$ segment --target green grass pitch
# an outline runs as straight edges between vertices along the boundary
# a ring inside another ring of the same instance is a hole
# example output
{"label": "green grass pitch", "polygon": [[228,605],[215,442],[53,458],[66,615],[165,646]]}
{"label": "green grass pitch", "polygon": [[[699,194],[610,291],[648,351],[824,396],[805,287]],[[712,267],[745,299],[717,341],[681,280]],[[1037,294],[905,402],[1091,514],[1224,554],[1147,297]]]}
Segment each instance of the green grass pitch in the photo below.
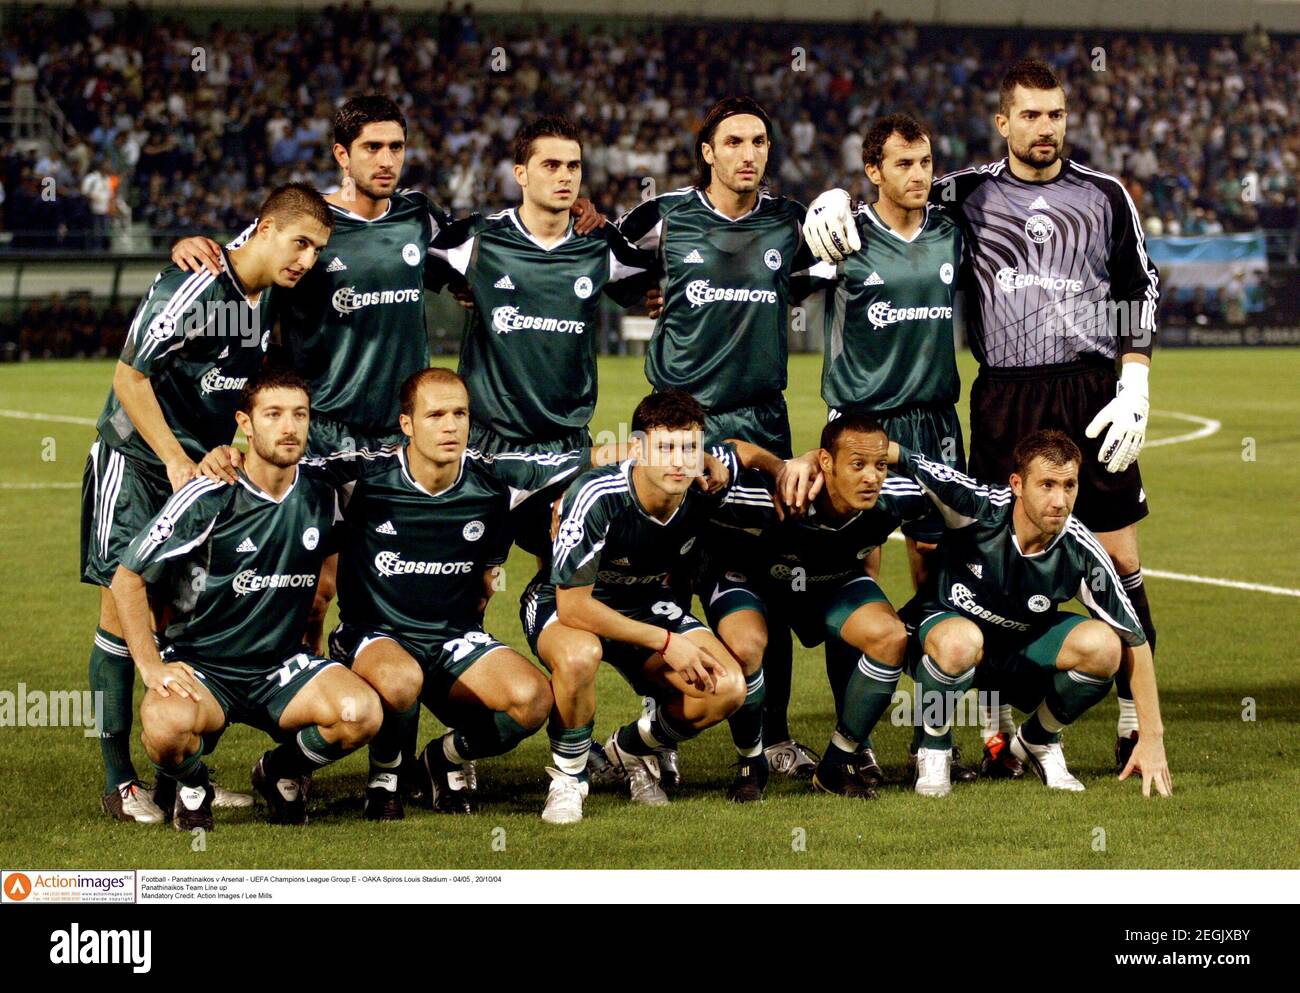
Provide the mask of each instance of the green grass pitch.
{"label": "green grass pitch", "polygon": [[[452,819],[413,809],[402,823],[374,826],[359,816],[366,757],[357,754],[317,776],[311,825],[301,830],[263,824],[261,810],[222,813],[202,852],[174,830],[112,823],[99,810],[101,774],[97,743],[78,728],[0,728],[0,860],[6,867],[215,869],[220,868],[1240,868],[1300,866],[1294,822],[1300,779],[1295,756],[1300,693],[1295,642],[1300,604],[1294,597],[1151,577],[1147,585],[1160,635],[1157,663],[1175,796],[1144,801],[1135,782],[1118,783],[1110,770],[1116,708],[1113,696],[1069,731],[1066,756],[1088,787],[1086,794],[1052,795],[1035,780],[959,787],[946,801],[925,800],[893,785],[868,804],[811,794],[806,784],[774,779],[763,804],[735,807],[722,799],[735,756],[725,727],[715,728],[682,749],[685,785],[667,809],[634,809],[620,794],[595,793],[580,826],[552,827],[539,820],[549,755],[544,732],[511,754],[480,764],[484,812]],[[1153,514],[1139,529],[1146,568],[1284,587],[1300,587],[1296,492],[1300,487],[1300,350],[1160,352],[1152,379],[1154,407],[1219,420],[1223,427],[1210,437],[1147,450],[1141,461]],[[113,365],[101,362],[41,362],[0,368],[0,664],[0,690],[81,690],[96,613],[97,592],[78,583],[79,480],[93,429],[74,420],[98,415]],[[797,650],[791,720],[795,736],[820,750],[832,729],[831,699],[819,650]],[[646,389],[639,359],[604,358],[596,429],[615,428]],[[825,412],[817,394],[820,359],[793,356],[789,397],[797,448],[813,445]],[[517,550],[508,567],[508,588],[490,606],[487,628],[527,654],[517,618],[517,597],[533,570]],[[211,760],[221,783],[247,790],[249,770],[267,739],[236,726]],[[616,674],[606,669],[599,678],[597,732],[602,739],[638,711],[638,702]],[[875,738],[888,774],[900,776],[909,732],[886,718]],[[910,594],[901,544],[887,546],[882,583],[897,606]],[[1195,431],[1193,424],[1156,412],[1151,425],[1152,439]],[[957,730],[967,756],[978,756],[978,730]],[[62,416],[72,421],[17,419],[13,410]],[[136,724],[135,762],[151,778]],[[426,713],[420,743],[438,729]],[[962,356],[963,377],[969,384],[975,367]]]}

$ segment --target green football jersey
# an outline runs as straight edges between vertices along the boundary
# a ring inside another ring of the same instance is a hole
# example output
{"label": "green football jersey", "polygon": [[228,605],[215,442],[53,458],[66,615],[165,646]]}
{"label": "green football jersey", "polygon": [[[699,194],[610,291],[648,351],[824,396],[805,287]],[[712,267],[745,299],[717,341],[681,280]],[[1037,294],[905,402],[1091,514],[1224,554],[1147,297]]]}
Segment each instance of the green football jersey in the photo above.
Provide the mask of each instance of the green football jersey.
{"label": "green football jersey", "polygon": [[824,354],[821,393],[829,408],[839,410],[854,408],[880,412],[919,404],[944,405],[955,403],[960,393],[953,332],[954,297],[963,248],[961,229],[941,207],[927,204],[923,224],[909,241],[890,229],[871,206],[860,207],[855,218],[862,246],[837,266],[837,283],[827,291],[824,319]]}
{"label": "green football jersey", "polygon": [[656,253],[662,274],[663,308],[647,350],[646,375],[656,390],[676,386],[692,394],[709,411],[725,411],[779,398],[787,385],[788,333],[792,277],[809,272],[817,263],[801,237],[805,208],[793,200],[761,192],[754,210],[734,221],[715,209],[702,191],[691,186],[644,201],[622,218],[618,226],[633,245]]}
{"label": "green football jersey", "polygon": [[611,223],[582,237],[574,235],[571,224],[564,238],[547,249],[526,229],[516,207],[485,217],[478,215],[452,224],[435,239],[430,256],[468,283],[476,304],[462,346],[459,371],[468,384],[473,419],[509,441],[523,444],[566,436],[587,426],[596,407],[598,326],[602,292],[613,295],[617,284],[640,278],[656,263],[652,253],[633,249]]}
{"label": "green football jersey", "polygon": [[405,445],[370,453],[307,461],[328,470],[340,483],[345,525],[341,528],[338,591],[341,621],[364,629],[382,629],[417,644],[438,642],[480,627],[484,569],[505,561],[511,541],[510,510],[536,491],[578,473],[589,464],[589,450],[531,455],[507,453],[487,456],[470,449],[464,454],[458,479],[446,490],[431,494],[414,479],[407,466]]}
{"label": "green football jersey", "polygon": [[[222,252],[222,274],[216,276],[205,270],[190,274],[170,264],[156,278],[134,314],[119,360],[147,376],[167,424],[188,456],[196,461],[217,445],[229,443],[235,431],[234,415],[244,384],[262,365],[271,326],[271,288],[264,289],[252,303],[234,271],[226,251]],[[137,430],[111,388],[96,427],[106,444],[128,456],[155,466],[163,464]]]}
{"label": "green football jersey", "polygon": [[769,490],[754,483],[752,475],[744,473],[713,520],[717,531],[711,546],[716,569],[740,568],[758,572],[766,584],[789,587],[797,580],[807,589],[841,584],[844,580],[865,574],[865,559],[905,521],[923,518],[932,506],[921,487],[909,479],[891,476],[885,479],[875,505],[844,520],[833,520],[823,495],[813,502],[804,516],[778,519]]}
{"label": "green football jersey", "polygon": [[1038,632],[1054,620],[1059,605],[1077,599],[1093,617],[1107,623],[1128,646],[1145,644],[1145,634],[1110,559],[1096,537],[1071,515],[1060,533],[1042,551],[1028,555],[1020,551],[1013,524],[1014,495],[1008,486],[986,486],[942,463],[935,462],[903,448],[897,470],[918,482],[938,507],[947,529],[940,545],[942,555],[938,581],[938,598],[943,607],[977,622],[982,628],[1011,632]]}
{"label": "green football jersey", "polygon": [[173,612],[162,638],[182,658],[200,661],[215,674],[234,677],[277,665],[300,648],[322,563],[334,549],[332,530],[341,513],[332,480],[320,470],[300,463],[292,486],[279,500],[273,499],[240,472],[237,484],[220,483],[196,477],[176,492],[124,553],[121,564],[144,578]]}
{"label": "green football jersey", "polygon": [[710,448],[712,455],[726,463],[729,475],[728,487],[711,495],[691,485],[674,514],[666,521],[660,521],[643,510],[632,483],[632,461],[593,469],[579,476],[567,489],[561,507],[561,520],[553,548],[550,582],[560,587],[594,586],[594,597],[616,609],[633,609],[670,596],[668,574],[682,563],[736,480],[739,466],[733,445]]}
{"label": "green football jersey", "polygon": [[[308,380],[312,393],[312,412],[346,424],[364,434],[386,434],[398,431],[399,387],[407,377],[430,364],[424,295],[424,263],[432,239],[451,220],[420,191],[395,191],[385,213],[371,221],[331,204],[335,230],[317,262],[292,289],[282,292],[276,303],[282,341],[294,369]],[[239,244],[254,228],[255,224],[231,244]]]}

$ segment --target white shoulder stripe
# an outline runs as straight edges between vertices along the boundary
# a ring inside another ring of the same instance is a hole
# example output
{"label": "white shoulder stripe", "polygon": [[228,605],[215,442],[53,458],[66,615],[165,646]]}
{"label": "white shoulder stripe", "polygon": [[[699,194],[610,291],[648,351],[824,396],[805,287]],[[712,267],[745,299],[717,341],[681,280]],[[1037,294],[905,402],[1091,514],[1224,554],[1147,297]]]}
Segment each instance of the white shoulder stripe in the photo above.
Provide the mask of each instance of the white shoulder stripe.
{"label": "white shoulder stripe", "polygon": [[572,507],[566,516],[566,520],[584,519],[591,508],[603,495],[627,492],[627,484],[621,473],[616,476],[602,477],[584,484],[579,490]]}

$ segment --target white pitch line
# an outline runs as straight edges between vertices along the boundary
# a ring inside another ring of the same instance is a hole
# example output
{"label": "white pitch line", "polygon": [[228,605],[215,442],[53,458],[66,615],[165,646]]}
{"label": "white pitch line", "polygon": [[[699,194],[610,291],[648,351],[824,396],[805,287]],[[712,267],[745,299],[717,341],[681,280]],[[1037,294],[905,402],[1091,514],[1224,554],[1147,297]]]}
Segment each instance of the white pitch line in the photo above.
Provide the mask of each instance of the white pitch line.
{"label": "white pitch line", "polygon": [[71,482],[21,483],[0,483],[0,490],[31,490],[54,489],[73,489],[81,487],[81,482]]}
{"label": "white pitch line", "polygon": [[[1179,573],[1154,569],[1142,566],[1143,578],[1150,576],[1158,578],[1217,586],[1278,595],[1300,597],[1300,589],[1251,583],[1241,581]],[[889,534],[889,540],[902,541],[906,538],[900,531]]]}
{"label": "white pitch line", "polygon": [[32,420],[72,424],[84,426],[95,426],[98,421],[94,419],[64,415],[41,413],[4,409],[0,409],[0,417],[4,417],[16,419]]}
{"label": "white pitch line", "polygon": [[1201,425],[1197,430],[1179,435],[1147,441],[1143,447],[1148,448],[1192,441],[1212,435],[1219,431],[1221,427],[1221,421],[1180,412],[1152,410],[1150,414],[1171,417]]}

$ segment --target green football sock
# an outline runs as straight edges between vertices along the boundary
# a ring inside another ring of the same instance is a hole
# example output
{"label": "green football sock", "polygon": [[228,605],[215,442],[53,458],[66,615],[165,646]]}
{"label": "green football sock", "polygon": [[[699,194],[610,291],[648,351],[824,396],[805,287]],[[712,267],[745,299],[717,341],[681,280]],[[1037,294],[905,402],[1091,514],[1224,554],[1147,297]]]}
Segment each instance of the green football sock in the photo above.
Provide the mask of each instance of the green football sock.
{"label": "green football sock", "polygon": [[324,739],[319,725],[312,724],[302,728],[292,737],[270,752],[265,767],[273,779],[285,778],[296,779],[344,757],[355,749],[346,747],[338,742],[329,742]]}
{"label": "green football sock", "polygon": [[764,673],[761,665],[756,672],[746,677],[746,696],[740,708],[728,718],[729,725],[735,747],[742,757],[753,758],[762,754],[763,746],[763,713],[766,695]]}
{"label": "green football sock", "polygon": [[849,676],[845,689],[843,706],[839,713],[837,729],[844,738],[856,742],[869,741],[870,734],[889,705],[901,674],[901,667],[890,667],[863,654]]}
{"label": "green football sock", "polygon": [[456,752],[467,761],[504,754],[537,730],[523,727],[506,712],[485,711],[480,711],[460,722],[454,732],[454,744]]}
{"label": "green football sock", "polygon": [[594,726],[594,719],[581,727],[569,728],[563,726],[557,713],[553,711],[548,726],[548,735],[555,768],[568,775],[581,778],[586,776],[587,762],[592,742]]}
{"label": "green football sock", "polygon": [[959,676],[953,676],[943,672],[938,665],[925,654],[917,668],[917,685],[921,693],[923,730],[921,747],[949,751],[952,747],[952,723],[957,701],[974,683],[975,671],[974,666]]}
{"label": "green football sock", "polygon": [[371,741],[369,747],[369,758],[372,766],[393,770],[404,764],[402,761],[405,743],[410,736],[411,726],[418,728],[419,714],[419,701],[404,711],[384,711],[383,722],[379,731]]}
{"label": "green football sock", "polygon": [[1062,729],[1072,723],[1109,694],[1113,679],[1093,676],[1071,671],[1059,671],[1053,676],[1052,687],[1036,711],[1022,726],[1021,733],[1026,741],[1033,744],[1048,744],[1059,741]]}
{"label": "green football sock", "polygon": [[208,768],[202,761],[204,750],[201,738],[199,749],[174,765],[152,763],[156,772],[160,775],[171,777],[184,787],[205,788],[209,780]]}
{"label": "green football sock", "polygon": [[650,756],[657,748],[676,748],[681,742],[695,737],[699,733],[688,725],[680,724],[669,714],[660,702],[650,714],[644,714],[637,720],[621,728],[617,733],[617,743],[621,749],[631,755]]}
{"label": "green football sock", "polygon": [[135,668],[126,645],[122,638],[97,627],[89,659],[88,671],[90,691],[100,695],[95,698],[101,723],[100,747],[105,776],[104,792],[109,793],[121,784],[138,778],[130,755],[130,741],[133,719],[133,691]]}

